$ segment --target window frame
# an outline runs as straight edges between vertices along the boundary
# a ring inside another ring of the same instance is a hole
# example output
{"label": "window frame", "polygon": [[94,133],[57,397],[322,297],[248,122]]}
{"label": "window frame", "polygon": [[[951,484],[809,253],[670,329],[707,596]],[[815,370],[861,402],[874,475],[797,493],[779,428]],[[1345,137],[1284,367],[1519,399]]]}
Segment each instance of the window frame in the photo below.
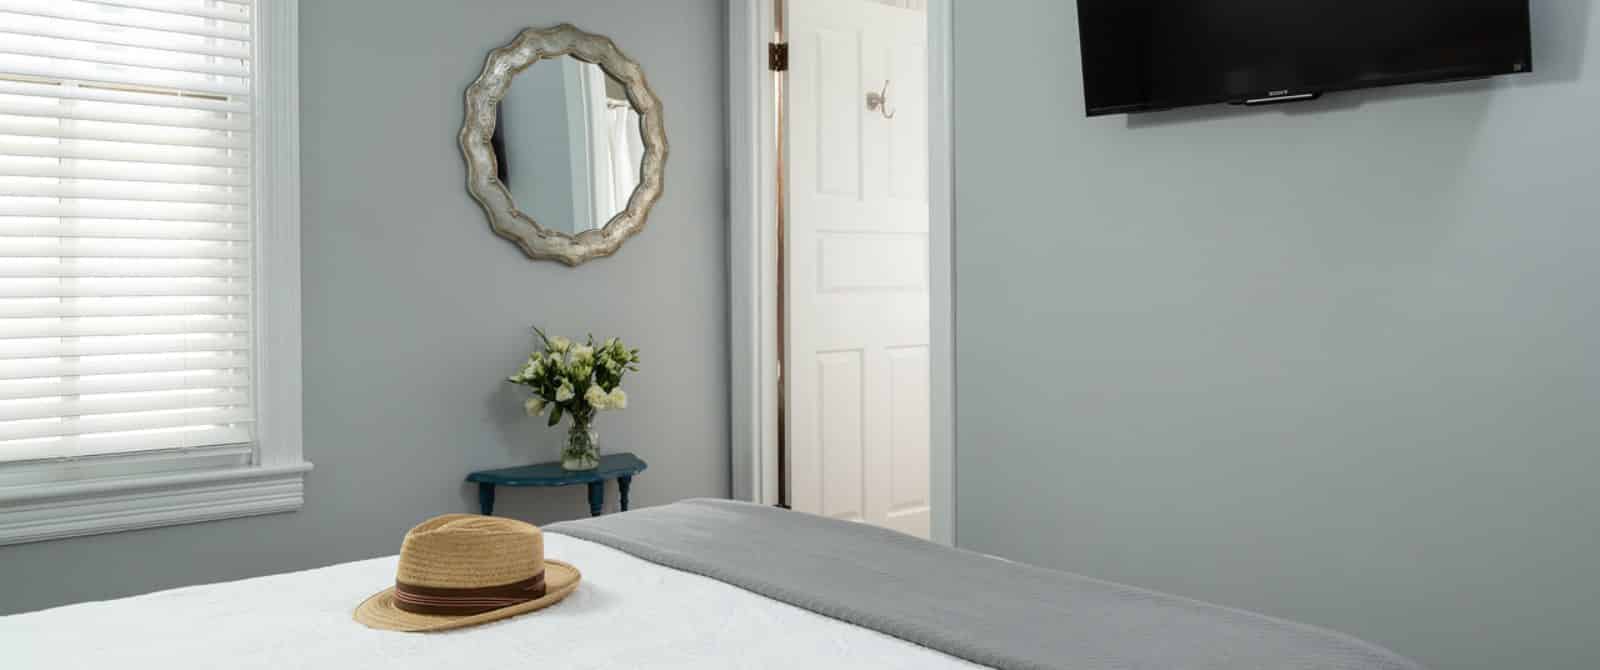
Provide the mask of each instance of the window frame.
{"label": "window frame", "polygon": [[[254,274],[253,339],[256,440],[247,450],[203,449],[27,464],[23,479],[56,480],[52,483],[8,483],[0,477],[0,546],[80,536],[294,511],[304,506],[304,476],[313,466],[303,458],[301,332],[298,0],[255,0],[252,76]],[[92,476],[97,470],[116,475]]]}

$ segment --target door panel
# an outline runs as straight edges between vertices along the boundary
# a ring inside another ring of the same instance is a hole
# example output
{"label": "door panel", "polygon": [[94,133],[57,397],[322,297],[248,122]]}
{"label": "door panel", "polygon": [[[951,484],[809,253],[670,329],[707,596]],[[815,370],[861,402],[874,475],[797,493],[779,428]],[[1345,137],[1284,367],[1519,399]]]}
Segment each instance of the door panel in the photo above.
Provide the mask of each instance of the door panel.
{"label": "door panel", "polygon": [[[923,14],[860,0],[796,0],[790,3],[791,44],[799,45],[790,62],[790,211],[786,286],[789,310],[786,360],[791,502],[797,510],[870,523],[925,537],[929,531],[929,294],[926,19]],[[867,92],[882,92],[886,81],[892,120],[866,107]]]}
{"label": "door panel", "polygon": [[927,236],[913,233],[882,234],[832,233],[819,233],[820,247],[818,258],[820,280],[818,290],[825,293],[844,292],[854,290],[891,289],[927,291],[928,257]]}
{"label": "door panel", "polygon": [[862,126],[860,115],[854,113],[854,102],[860,86],[859,71],[861,34],[831,30],[819,30],[810,41],[814,46],[809,55],[817,70],[816,85],[809,89],[811,100],[799,103],[812,105],[817,124],[815,139],[817,193],[859,200],[862,194],[860,157],[862,153]]}
{"label": "door panel", "polygon": [[930,365],[929,348],[925,346],[913,346],[889,350],[890,408],[891,482],[887,526],[920,537],[928,537],[930,516],[929,484],[930,478],[928,448],[931,426],[929,384]]}
{"label": "door panel", "polygon": [[865,505],[866,473],[863,467],[863,438],[862,351],[824,352],[817,357],[818,391],[816,406],[821,410],[818,417],[823,479],[822,514],[829,517],[858,521],[866,519]]}

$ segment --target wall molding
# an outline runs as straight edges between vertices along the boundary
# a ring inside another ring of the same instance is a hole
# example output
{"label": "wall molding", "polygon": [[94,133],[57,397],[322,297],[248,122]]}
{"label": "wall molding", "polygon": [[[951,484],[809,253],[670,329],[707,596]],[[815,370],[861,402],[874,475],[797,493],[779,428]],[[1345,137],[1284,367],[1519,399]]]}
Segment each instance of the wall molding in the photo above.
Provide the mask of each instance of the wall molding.
{"label": "wall molding", "polygon": [[953,74],[955,0],[928,0],[929,53],[930,211],[930,281],[931,285],[930,394],[932,424],[930,428],[931,534],[932,540],[951,546],[957,545],[956,516],[956,337],[955,216],[954,105]]}
{"label": "wall molding", "polygon": [[766,49],[774,25],[773,0],[728,0],[729,45],[729,275],[731,376],[730,380],[732,492],[735,499],[766,504],[778,503],[777,422],[778,402],[776,360],[777,322],[775,308],[777,303],[775,219],[776,213],[776,146],[770,130],[776,113]]}
{"label": "wall molding", "polygon": [[301,180],[299,74],[298,0],[264,0],[256,4],[257,15],[255,129],[255,205],[256,211],[255,260],[260,278],[256,287],[255,341],[258,466],[286,466],[303,462],[302,329],[301,300]]}
{"label": "wall molding", "polygon": [[19,487],[0,491],[0,546],[157,527],[294,511],[303,506],[304,474],[312,469],[308,462],[289,466],[240,468],[154,477],[141,477]]}

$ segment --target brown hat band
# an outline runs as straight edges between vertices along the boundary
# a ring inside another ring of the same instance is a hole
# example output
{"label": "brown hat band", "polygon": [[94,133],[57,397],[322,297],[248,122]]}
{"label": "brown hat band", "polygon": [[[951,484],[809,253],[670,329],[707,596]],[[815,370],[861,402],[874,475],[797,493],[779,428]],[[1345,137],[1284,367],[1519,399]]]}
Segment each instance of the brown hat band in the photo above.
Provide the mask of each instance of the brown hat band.
{"label": "brown hat band", "polygon": [[546,592],[545,575],[542,571],[531,578],[510,584],[479,588],[454,588],[411,585],[397,581],[394,593],[395,605],[398,609],[415,614],[455,616],[463,616],[483,613],[535,600],[544,596]]}

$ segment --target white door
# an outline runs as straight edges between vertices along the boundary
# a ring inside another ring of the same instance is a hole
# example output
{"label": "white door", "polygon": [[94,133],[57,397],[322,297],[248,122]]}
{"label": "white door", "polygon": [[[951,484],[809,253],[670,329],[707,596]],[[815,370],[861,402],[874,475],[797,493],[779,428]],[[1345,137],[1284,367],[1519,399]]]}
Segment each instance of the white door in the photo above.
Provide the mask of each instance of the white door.
{"label": "white door", "polygon": [[[800,511],[879,525],[926,538],[930,533],[929,246],[926,16],[923,12],[891,7],[873,0],[790,0],[789,174],[790,204],[788,263],[787,415],[791,506]],[[886,109],[868,110],[867,94],[886,92]]]}

